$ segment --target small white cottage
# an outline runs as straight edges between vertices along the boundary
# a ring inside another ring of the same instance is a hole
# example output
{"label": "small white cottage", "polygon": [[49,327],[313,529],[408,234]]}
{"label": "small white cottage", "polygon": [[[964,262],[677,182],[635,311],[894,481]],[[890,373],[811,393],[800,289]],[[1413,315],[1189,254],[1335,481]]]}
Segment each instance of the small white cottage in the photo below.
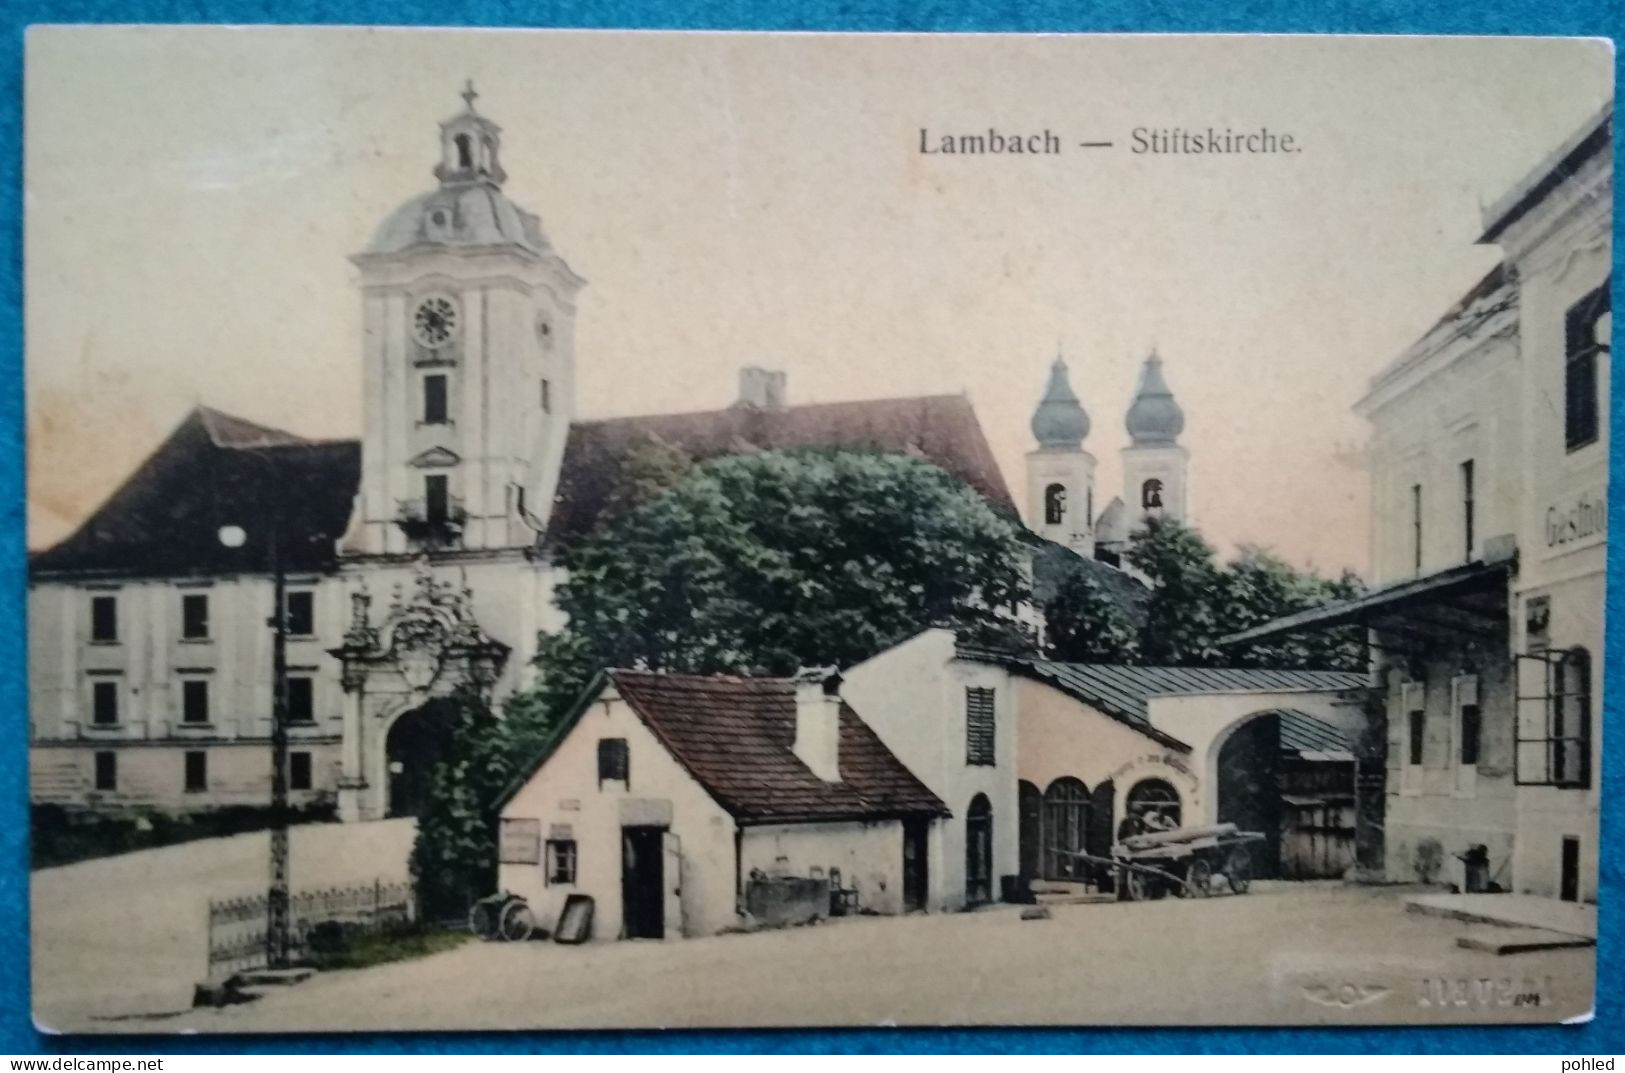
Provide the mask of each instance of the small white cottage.
{"label": "small white cottage", "polygon": [[611,670],[599,675],[552,742],[513,786],[501,805],[500,888],[525,896],[545,927],[552,927],[570,894],[593,898],[592,939],[707,936],[754,919],[773,922],[842,910],[893,914],[925,906],[930,883],[927,846],[947,807],[910,772],[838,695],[839,678],[826,670],[790,678],[740,678]]}

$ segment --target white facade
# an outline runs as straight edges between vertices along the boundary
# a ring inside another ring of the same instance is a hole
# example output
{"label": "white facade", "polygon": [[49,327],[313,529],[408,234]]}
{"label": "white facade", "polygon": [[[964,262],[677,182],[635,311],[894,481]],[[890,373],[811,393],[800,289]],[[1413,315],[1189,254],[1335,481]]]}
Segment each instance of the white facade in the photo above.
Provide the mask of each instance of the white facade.
{"label": "white facade", "polygon": [[[1017,753],[1015,694],[1011,675],[1002,667],[959,659],[951,631],[931,629],[843,672],[841,694],[903,764],[948,806],[952,816],[933,825],[929,846],[930,908],[941,911],[962,909],[975,898],[967,881],[967,828],[974,803],[981,797],[991,810],[991,871],[988,897],[998,899],[1002,877],[1018,874]],[[972,762],[969,747],[969,690],[993,690],[994,729],[991,763]]]}
{"label": "white facade", "polygon": [[[1593,901],[1597,890],[1602,661],[1607,509],[1611,191],[1610,108],[1487,213],[1485,241],[1501,245],[1504,262],[1375,380],[1357,410],[1371,422],[1372,552],[1377,585],[1431,577],[1475,563],[1506,564],[1503,617],[1406,655],[1401,643],[1379,652],[1374,669],[1388,718],[1387,871],[1395,879],[1430,878],[1418,851],[1431,841],[1443,849],[1446,879],[1454,879],[1455,858],[1476,844],[1487,847],[1492,882],[1519,892]],[[1417,613],[1461,625],[1456,609],[1444,603]]]}

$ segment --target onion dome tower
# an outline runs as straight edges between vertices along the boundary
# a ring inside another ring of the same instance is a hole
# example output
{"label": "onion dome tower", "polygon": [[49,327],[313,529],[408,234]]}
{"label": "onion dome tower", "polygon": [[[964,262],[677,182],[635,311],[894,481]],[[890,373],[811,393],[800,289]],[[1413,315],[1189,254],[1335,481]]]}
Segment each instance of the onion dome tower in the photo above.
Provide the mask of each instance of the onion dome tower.
{"label": "onion dome tower", "polygon": [[1087,556],[1093,557],[1093,514],[1095,459],[1082,445],[1090,429],[1089,417],[1071,386],[1066,361],[1058,354],[1051,367],[1048,383],[1032,417],[1030,427],[1038,446],[1027,454],[1028,498],[1028,525],[1035,533]]}
{"label": "onion dome tower", "polygon": [[1124,420],[1131,442],[1123,451],[1124,499],[1131,518],[1168,517],[1188,523],[1188,451],[1177,441],[1184,428],[1184,414],[1164,379],[1162,358],[1154,349],[1142,365],[1136,392]]}

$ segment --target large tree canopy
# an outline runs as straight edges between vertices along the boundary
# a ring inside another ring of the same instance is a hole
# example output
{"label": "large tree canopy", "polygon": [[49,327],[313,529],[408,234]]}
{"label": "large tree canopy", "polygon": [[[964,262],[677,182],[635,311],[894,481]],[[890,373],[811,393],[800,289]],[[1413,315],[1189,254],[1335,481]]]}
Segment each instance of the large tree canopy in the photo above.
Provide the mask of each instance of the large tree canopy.
{"label": "large tree canopy", "polygon": [[844,451],[802,451],[729,456],[695,467],[666,493],[636,505],[566,554],[567,582],[558,589],[558,605],[569,617],[569,629],[601,664],[693,672],[786,673],[801,665],[850,666],[930,625],[970,628],[1008,621],[1026,591],[1015,527],[960,481],[928,463],[905,456]]}

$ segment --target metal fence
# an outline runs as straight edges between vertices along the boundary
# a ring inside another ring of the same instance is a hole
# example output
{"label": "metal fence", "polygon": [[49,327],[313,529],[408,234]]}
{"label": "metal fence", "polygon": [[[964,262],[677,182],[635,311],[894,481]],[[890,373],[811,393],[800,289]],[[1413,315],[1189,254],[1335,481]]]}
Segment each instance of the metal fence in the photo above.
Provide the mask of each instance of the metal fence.
{"label": "metal fence", "polygon": [[[377,931],[388,925],[409,922],[417,918],[416,894],[410,882],[388,882],[378,880],[373,883],[295,892],[291,899],[290,955],[296,959],[305,955],[311,931],[321,923],[341,923],[362,931]],[[240,972],[267,966],[268,896],[264,893],[244,897],[208,901],[208,979],[223,979]]]}

